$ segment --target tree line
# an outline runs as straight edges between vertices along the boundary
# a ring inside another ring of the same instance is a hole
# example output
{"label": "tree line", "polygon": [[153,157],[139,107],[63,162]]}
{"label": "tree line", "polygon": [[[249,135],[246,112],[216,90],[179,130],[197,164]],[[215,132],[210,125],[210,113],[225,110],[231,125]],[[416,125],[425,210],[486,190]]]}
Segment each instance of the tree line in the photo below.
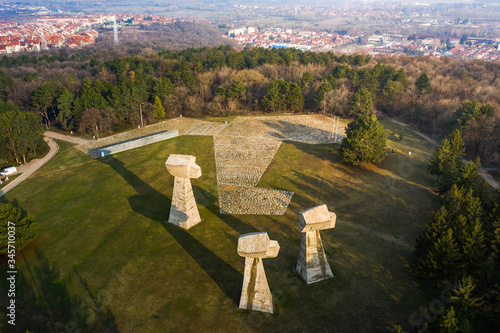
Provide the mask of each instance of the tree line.
{"label": "tree line", "polygon": [[413,272],[427,280],[437,287],[444,287],[451,284],[445,295],[441,295],[442,302],[438,305],[432,318],[419,322],[418,332],[483,332],[494,331],[493,327],[499,327],[500,299],[500,189],[493,190],[478,174],[480,167],[479,158],[465,164],[461,161],[465,153],[465,146],[460,130],[456,129],[444,139],[434,153],[428,164],[428,172],[436,177],[439,192],[442,197],[442,205],[431,214],[423,232],[416,240],[415,254],[418,260],[412,267]]}

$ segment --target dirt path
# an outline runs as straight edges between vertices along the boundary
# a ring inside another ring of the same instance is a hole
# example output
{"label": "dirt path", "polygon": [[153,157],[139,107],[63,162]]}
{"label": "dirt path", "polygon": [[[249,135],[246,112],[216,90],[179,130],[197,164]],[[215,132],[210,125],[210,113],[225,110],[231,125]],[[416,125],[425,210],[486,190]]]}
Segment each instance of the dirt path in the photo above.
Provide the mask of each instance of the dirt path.
{"label": "dirt path", "polygon": [[92,140],[87,139],[75,136],[62,134],[55,132],[49,131],[44,132],[44,136],[54,139],[65,141],[76,144],[83,144],[92,141]]}
{"label": "dirt path", "polygon": [[[488,168],[481,168],[479,171],[479,175],[487,181],[492,187],[496,189],[500,186],[500,183],[493,178],[488,172]],[[439,146],[439,143],[435,140],[431,138],[423,133],[410,127],[408,124],[395,120],[391,119],[391,121],[402,126],[407,128],[411,130],[417,134],[421,136],[436,146]],[[467,164],[469,161],[465,159],[462,159],[463,164]]]}
{"label": "dirt path", "polygon": [[0,197],[2,196],[19,184],[30,176],[53,157],[57,152],[59,148],[52,138],[46,136],[44,139],[48,144],[50,148],[49,152],[46,156],[41,159],[36,159],[31,161],[26,164],[19,167],[18,170],[22,174],[0,190]]}

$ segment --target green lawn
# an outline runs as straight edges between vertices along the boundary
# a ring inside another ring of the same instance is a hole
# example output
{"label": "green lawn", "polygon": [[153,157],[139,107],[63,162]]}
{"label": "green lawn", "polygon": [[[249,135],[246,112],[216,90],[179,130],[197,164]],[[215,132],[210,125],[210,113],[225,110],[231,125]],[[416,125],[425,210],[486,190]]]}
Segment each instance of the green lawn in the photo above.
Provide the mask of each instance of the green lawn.
{"label": "green lawn", "polygon": [[[385,122],[389,139],[388,146],[397,148],[379,166],[370,165],[354,168],[340,162],[336,145],[315,145],[284,143],[258,186],[295,191],[290,207],[284,216],[220,215],[218,205],[213,143],[210,137],[179,137],[95,161],[66,143],[61,142],[58,154],[32,177],[8,193],[2,200],[14,201],[36,217],[39,227],[39,236],[35,242],[18,255],[18,332],[24,332],[26,328],[36,332],[57,331],[78,327],[83,331],[158,332],[242,332],[254,331],[285,332],[292,331],[367,332],[386,331],[392,322],[407,326],[409,316],[430,301],[433,293],[409,274],[405,264],[411,260],[415,237],[422,231],[428,214],[436,205],[438,198],[433,192],[434,180],[426,175],[423,165],[431,150],[424,140],[406,130],[403,142],[390,135],[393,125]],[[244,260],[235,253],[239,234],[266,230],[271,238],[279,241],[281,248],[279,256],[264,262],[270,287],[277,300],[277,315],[238,310]],[[322,232],[323,242],[335,278],[307,286],[293,271],[299,248],[298,212],[324,202],[338,217],[336,228]],[[168,218],[173,181],[163,164],[171,153],[195,155],[203,173],[202,177],[192,181],[200,213],[204,221],[187,232],[163,222]],[[5,318],[1,318],[0,330],[7,330]]]}

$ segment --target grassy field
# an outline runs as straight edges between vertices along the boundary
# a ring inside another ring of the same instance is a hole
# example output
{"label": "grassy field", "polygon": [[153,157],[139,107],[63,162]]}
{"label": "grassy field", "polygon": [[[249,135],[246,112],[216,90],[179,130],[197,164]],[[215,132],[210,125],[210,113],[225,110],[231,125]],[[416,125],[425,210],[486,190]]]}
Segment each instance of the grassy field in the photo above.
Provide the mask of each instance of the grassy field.
{"label": "grassy field", "polygon": [[[434,180],[425,174],[424,161],[429,157],[430,147],[424,140],[407,131],[403,142],[390,134],[394,125],[384,122],[388,130],[388,147],[397,149],[380,164],[354,168],[340,162],[336,145],[309,145],[290,142],[284,143],[258,186],[296,192],[286,214],[282,216],[221,215],[218,207],[213,143],[211,137],[179,137],[95,161],[66,143],[59,142],[60,152],[32,177],[11,191],[2,199],[17,203],[36,217],[39,227],[38,239],[17,256],[18,332],[66,331],[77,328],[84,332],[118,331],[123,332],[260,332],[369,332],[386,331],[394,323],[407,325],[409,316],[432,299],[433,292],[414,278],[405,266],[411,259],[415,237],[422,231],[428,214],[436,205],[438,199],[433,190]],[[270,287],[277,300],[277,315],[238,310],[244,260],[236,254],[236,246],[239,234],[266,230],[271,238],[279,241],[281,248],[278,258],[265,260],[264,264]],[[293,271],[299,248],[298,212],[324,202],[338,217],[336,228],[322,232],[326,253],[335,278],[307,286]],[[204,221],[187,232],[164,222],[168,218],[173,181],[163,164],[171,153],[195,155],[203,173],[202,177],[192,181],[200,213]],[[1,289],[0,304],[4,307],[6,291]],[[6,319],[1,317],[0,330],[6,331]],[[7,269],[2,261],[2,272]]]}

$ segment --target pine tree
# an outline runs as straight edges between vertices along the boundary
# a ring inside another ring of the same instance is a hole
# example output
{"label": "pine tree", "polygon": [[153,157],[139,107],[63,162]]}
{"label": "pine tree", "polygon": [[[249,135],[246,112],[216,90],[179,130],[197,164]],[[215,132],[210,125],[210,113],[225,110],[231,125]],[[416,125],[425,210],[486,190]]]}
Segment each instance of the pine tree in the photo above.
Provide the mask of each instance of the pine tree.
{"label": "pine tree", "polygon": [[446,230],[450,228],[450,215],[448,211],[445,206],[441,206],[435,213],[431,214],[431,216],[426,224],[424,233],[423,233],[417,237],[415,249],[415,255],[420,258],[425,256],[425,255],[428,250]]}
{"label": "pine tree", "polygon": [[460,168],[462,165],[461,159],[465,154],[465,147],[459,130],[454,130],[447,138],[443,140],[432,156],[427,166],[427,170],[429,174],[438,176],[438,186],[440,194],[442,194],[449,190],[453,184],[455,184],[459,175]]}
{"label": "pine tree", "polygon": [[325,111],[326,107],[325,106],[326,102],[325,99],[325,95],[329,92],[333,90],[333,88],[329,82],[324,82],[319,88],[317,92],[313,102],[315,109]]}
{"label": "pine tree", "polygon": [[165,111],[164,107],[162,105],[160,100],[158,96],[155,96],[155,100],[153,108],[153,116],[157,119],[159,120],[164,118],[166,114]]}
{"label": "pine tree", "polygon": [[301,111],[304,107],[305,100],[300,86],[296,83],[293,83],[290,87],[289,93],[287,97],[287,101],[289,111],[296,112]]}
{"label": "pine tree", "polygon": [[289,93],[290,87],[290,83],[280,79],[271,83],[268,87],[264,96],[261,101],[262,104],[266,110],[274,112],[281,109],[282,110],[286,109],[287,104],[286,99]]}
{"label": "pine tree", "polygon": [[473,189],[466,189],[462,187],[458,187],[455,183],[451,188],[443,197],[443,203],[446,208],[450,214],[451,218],[455,218],[459,215],[463,215],[470,221],[474,220],[481,217],[483,212],[482,207],[480,200],[473,195]]}
{"label": "pine tree", "polygon": [[442,280],[456,276],[456,266],[459,255],[458,248],[454,239],[453,231],[450,227],[441,235],[428,251],[426,255],[422,257],[417,267],[416,271],[418,274],[431,279],[436,283]]}
{"label": "pine tree", "polygon": [[360,116],[354,121],[348,124],[346,131],[346,138],[343,139],[339,151],[344,161],[352,164],[353,165],[358,165],[362,163],[371,162],[379,163],[384,159],[386,150],[386,135],[382,126],[375,115],[370,115],[366,116]]}
{"label": "pine tree", "polygon": [[465,165],[460,168],[456,182],[457,185],[466,188],[472,188],[474,189],[478,187],[479,183],[478,178],[478,174],[481,167],[480,161],[479,157],[474,161],[470,161]]}
{"label": "pine tree", "polygon": [[306,87],[311,86],[314,82],[314,78],[311,73],[312,72],[306,71],[308,72],[304,72],[301,79],[301,83],[302,87]]}
{"label": "pine tree", "polygon": [[427,92],[429,92],[431,89],[430,80],[426,73],[424,71],[418,78],[415,83],[415,87],[418,93]]}
{"label": "pine tree", "polygon": [[349,105],[348,114],[354,117],[358,117],[371,115],[373,111],[373,100],[371,94],[365,86],[361,86],[353,95],[349,101]]}
{"label": "pine tree", "polygon": [[246,98],[246,89],[242,82],[239,80],[235,80],[229,88],[227,92],[228,97],[230,97],[236,99],[240,101],[244,101]]}
{"label": "pine tree", "polygon": [[463,266],[465,267],[464,271],[468,274],[473,274],[476,276],[483,273],[483,265],[487,258],[486,254],[487,248],[486,248],[484,232],[482,225],[479,219],[470,222],[467,229],[467,233],[462,241],[462,245],[461,247]]}
{"label": "pine tree", "polygon": [[153,89],[153,95],[157,96],[159,97],[161,102],[165,103],[167,96],[172,95],[175,93],[175,88],[170,79],[164,77],[160,77],[155,83]]}
{"label": "pine tree", "polygon": [[431,157],[428,163],[427,168],[429,174],[437,176],[437,181],[439,181],[440,177],[444,172],[446,163],[451,159],[451,147],[450,143],[448,139],[444,139]]}
{"label": "pine tree", "polygon": [[72,106],[74,99],[74,95],[69,92],[67,88],[64,87],[63,90],[59,96],[56,101],[58,112],[57,119],[63,129],[66,130],[70,129],[70,121],[73,117],[73,113]]}
{"label": "pine tree", "polygon": [[473,119],[477,119],[482,114],[480,105],[477,100],[467,100],[461,104],[454,114],[454,117],[458,125],[458,126],[462,126],[466,125],[469,120]]}
{"label": "pine tree", "polygon": [[458,319],[455,312],[453,305],[452,307],[451,307],[447,310],[443,316],[440,324],[439,325],[441,328],[440,332],[447,333],[452,333],[459,332]]}
{"label": "pine tree", "polygon": [[450,143],[452,156],[457,159],[462,159],[465,154],[465,146],[461,133],[457,128],[456,130],[452,131],[448,137],[447,137]]}

